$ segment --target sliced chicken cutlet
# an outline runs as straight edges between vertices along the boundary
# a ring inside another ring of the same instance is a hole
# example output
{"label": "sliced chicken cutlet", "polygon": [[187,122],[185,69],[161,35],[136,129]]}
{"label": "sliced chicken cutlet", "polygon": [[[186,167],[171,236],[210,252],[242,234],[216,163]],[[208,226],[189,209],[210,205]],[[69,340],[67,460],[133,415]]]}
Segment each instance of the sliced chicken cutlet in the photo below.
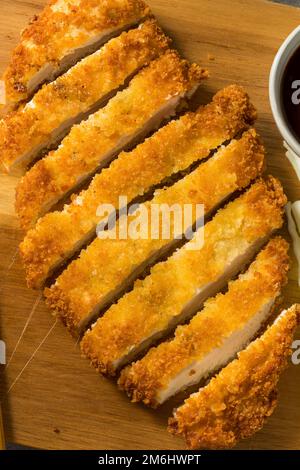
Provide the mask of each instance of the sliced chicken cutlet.
{"label": "sliced chicken cutlet", "polygon": [[2,111],[6,112],[16,107],[20,102],[28,99],[44,81],[51,81],[85,56],[95,51],[110,38],[117,35],[122,31],[135,25],[150,14],[150,8],[141,0],[50,0],[40,15],[35,17],[27,28],[23,31],[20,42],[13,52],[10,64],[4,73],[0,96],[0,103],[4,106]]}
{"label": "sliced chicken cutlet", "polygon": [[[72,333],[77,334],[89,323],[110,303],[126,290],[148,265],[155,262],[179,244],[183,233],[192,228],[200,215],[196,204],[202,204],[205,215],[216,208],[235,191],[245,187],[260,174],[264,166],[264,149],[254,129],[252,129],[245,132],[239,140],[233,140],[228,146],[221,149],[210,159],[188,175],[170,187],[158,192],[153,199],[145,204],[128,217],[122,216],[112,233],[116,238],[96,238],[90,246],[82,252],[79,259],[73,261],[45,294],[49,307],[62,318]],[[172,207],[184,209],[186,203],[191,205],[191,216],[181,232],[182,227],[176,227],[177,223],[182,221],[182,214],[178,212],[169,217],[168,233],[163,230],[168,219],[166,208]],[[122,234],[131,229],[129,225],[147,211],[146,226],[140,228],[140,237],[121,239]],[[152,235],[156,214],[152,215],[153,206],[162,208],[158,217],[157,233]]]}
{"label": "sliced chicken cutlet", "polygon": [[288,248],[288,243],[281,238],[275,238],[269,242],[265,249],[260,252],[245,274],[241,274],[237,280],[231,282],[227,292],[207,301],[201,311],[195,315],[189,324],[177,328],[174,338],[150,350],[144,358],[123,370],[119,382],[120,387],[125,390],[133,402],[141,401],[145,404],[155,408],[180,391],[198,383],[203,379],[226,364],[253,339],[271,314],[276,301],[280,295],[282,287],[286,284],[289,265]]}
{"label": "sliced chicken cutlet", "polygon": [[[195,64],[191,64],[180,58],[176,51],[168,49],[165,53],[142,70],[131,80],[128,87],[120,91],[109,101],[107,105],[88,117],[88,119],[74,126],[56,150],[51,152],[45,157],[51,160],[60,171],[60,178],[64,180],[64,194],[71,191],[102,167],[111,161],[120,151],[146,136],[149,132],[158,127],[163,120],[169,118],[175,114],[178,107],[183,103],[184,99],[192,96],[203,79],[207,77],[207,72]],[[11,159],[16,158],[13,151],[11,155],[4,146],[1,158],[5,167],[10,167]],[[14,150],[13,139],[8,148]],[[1,131],[5,133],[5,124]]]}
{"label": "sliced chicken cutlet", "polygon": [[[100,204],[110,204],[115,207],[119,207],[119,196],[126,196],[129,204],[135,198],[144,194],[151,188],[174,174],[186,169],[194,162],[209,156],[211,151],[242,130],[255,119],[256,113],[243,89],[233,85],[217,93],[212,102],[194,113],[189,113],[165,126],[130,153],[123,153],[110,166],[95,177],[89,188],[73,198],[73,202],[60,212],[56,211],[41,218],[34,229],[30,230],[21,246],[21,253],[26,271],[28,286],[38,288],[62,262],[70,257],[94,235],[99,218],[96,211]],[[39,192],[35,191],[35,198],[28,199],[24,213],[25,220],[30,220],[44,198],[51,196],[51,186],[38,184]],[[54,189],[54,193],[61,191],[64,178],[58,180],[58,189]],[[61,166],[54,164],[55,172],[60,179]]]}
{"label": "sliced chicken cutlet", "polygon": [[[114,375],[122,367],[133,360],[155,342],[174,329],[178,324],[186,321],[197,312],[207,298],[214,295],[227,284],[228,280],[237,274],[262,246],[273,231],[281,227],[283,223],[283,216],[286,199],[279,181],[269,176],[266,180],[259,180],[244,194],[230,203],[215,216],[204,228],[200,228],[194,238],[164,262],[158,264],[152,268],[150,275],[143,280],[135,283],[134,289],[123,297],[104,314],[85,335],[81,344],[83,353],[102,374]],[[204,243],[202,248],[196,247],[198,241],[200,246],[204,235]]]}
{"label": "sliced chicken cutlet", "polygon": [[[109,169],[104,171],[95,179],[92,190],[99,202],[117,204],[113,197],[116,193],[116,188],[120,188],[119,194],[127,195],[129,199],[136,196],[136,190],[138,186],[138,194],[142,194],[153,185],[177,172],[185,169],[195,161],[207,157],[211,151],[255,121],[256,113],[250,102],[248,96],[242,88],[235,86],[230,86],[215,95],[213,101],[205,107],[200,107],[196,113],[188,113],[179,119],[170,123],[129,153],[122,153]],[[23,178],[17,187],[16,200],[16,210],[20,220],[22,228],[26,229],[33,225],[35,221],[64,196],[66,187],[65,179],[60,163],[50,158],[45,158],[37,163]],[[84,193],[84,199],[92,212],[91,222],[96,213],[95,204],[88,195],[90,193]],[[130,187],[126,187],[126,181],[130,183]],[[86,203],[82,207],[86,212]],[[109,190],[112,196],[106,195]]]}
{"label": "sliced chicken cutlet", "polygon": [[0,158],[8,172],[15,167],[24,167],[36,159],[43,151],[59,142],[68,132],[74,123],[78,123],[105,104],[114,93],[121,86],[141,68],[160,55],[169,47],[169,41],[154,21],[149,20],[137,28],[123,33],[118,37],[111,40],[98,51],[84,59],[77,64],[66,73],[53,82],[44,86],[32,99],[29,103],[10,114],[0,122]]}
{"label": "sliced chicken cutlet", "polygon": [[284,311],[262,336],[253,342],[243,351],[239,354],[237,359],[232,362],[210,381],[208,385],[189,397],[182,406],[175,411],[173,416],[169,421],[169,431],[185,438],[187,445],[190,449],[211,449],[230,448],[234,446],[242,439],[248,438],[261,429],[267,419],[273,412],[277,404],[278,382],[291,354],[291,347],[295,331],[300,322],[300,305],[295,305],[289,309]]}
{"label": "sliced chicken cutlet", "polygon": [[[75,125],[56,150],[50,153],[32,169],[23,183],[22,195],[17,197],[17,207],[22,207],[21,197],[30,198],[24,186],[28,187],[39,178],[40,184],[37,193],[43,188],[42,210],[46,210],[58,200],[73,191],[81,184],[116,157],[120,151],[136,143],[160,125],[164,119],[168,119],[175,114],[178,107],[182,105],[184,98],[191,96],[208,73],[195,64],[190,64],[186,61],[181,59],[175,51],[169,50],[137,74],[131,81],[127,88],[117,93],[106,106],[90,116],[87,120]],[[36,198],[31,188],[31,198]]]}

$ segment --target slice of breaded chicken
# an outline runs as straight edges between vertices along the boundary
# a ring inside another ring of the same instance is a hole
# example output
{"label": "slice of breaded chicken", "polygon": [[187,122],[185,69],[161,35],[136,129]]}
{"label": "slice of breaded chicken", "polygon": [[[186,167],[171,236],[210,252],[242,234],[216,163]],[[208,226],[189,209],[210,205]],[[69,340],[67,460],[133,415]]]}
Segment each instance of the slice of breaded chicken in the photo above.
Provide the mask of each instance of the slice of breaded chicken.
{"label": "slice of breaded chicken", "polygon": [[198,383],[216,370],[225,365],[241,350],[251,341],[271,314],[276,301],[280,295],[282,287],[286,284],[289,265],[288,248],[288,243],[281,238],[274,238],[259,254],[245,274],[241,274],[237,280],[231,282],[227,292],[207,301],[201,311],[195,315],[189,324],[177,328],[174,338],[150,350],[144,358],[123,370],[119,382],[119,386],[126,391],[130,398],[135,402],[141,401],[145,404],[155,408],[180,391]]}
{"label": "slice of breaded chicken", "polygon": [[[167,261],[158,264],[152,268],[150,275],[143,280],[135,283],[134,289],[123,297],[105,313],[85,335],[81,345],[83,352],[100,372],[104,374],[114,375],[117,370],[133,360],[155,342],[173,330],[178,324],[186,321],[196,313],[207,298],[214,295],[227,284],[228,280],[237,274],[245,264],[250,261],[273,231],[283,225],[283,211],[286,199],[279,181],[269,176],[266,180],[258,180],[248,191],[221,210],[217,214],[204,228],[204,243],[201,249],[199,246],[203,239],[203,229],[200,228],[194,238],[171,256]],[[196,250],[195,242],[199,243]]]}
{"label": "slice of breaded chicken", "polygon": [[28,99],[43,82],[52,80],[65,71],[83,57],[95,51],[110,38],[117,35],[123,30],[135,25],[150,14],[150,10],[142,0],[50,0],[40,15],[35,17],[30,24],[22,33],[20,43],[13,51],[11,61],[3,76],[0,97],[0,102],[4,107],[3,112],[10,110],[15,107],[22,101]]}
{"label": "slice of breaded chicken", "polygon": [[[127,218],[124,215],[116,225],[116,237],[112,239],[96,238],[90,246],[82,252],[79,258],[71,263],[50,289],[46,289],[47,304],[62,318],[72,333],[77,334],[89,323],[110,303],[126,290],[130,285],[147,266],[157,261],[180,243],[181,235],[191,228],[197,220],[197,204],[202,204],[205,215],[217,207],[235,191],[244,188],[260,175],[264,166],[264,149],[254,129],[245,132],[239,140],[233,140],[228,146],[221,149],[210,159],[185,177],[170,187],[158,192],[152,200],[142,206],[147,227],[140,227],[140,238],[120,239],[119,233],[124,233],[124,223],[126,231],[130,230],[130,225],[140,216],[141,208]],[[171,207],[184,210],[187,204],[191,205],[191,217],[181,232],[177,234],[178,215],[167,217],[167,210]],[[158,221],[157,232],[154,237],[151,232],[155,222],[155,213],[152,217],[152,209],[154,205],[162,209]],[[168,234],[164,231],[165,222],[168,223]]]}
{"label": "slice of breaded chicken", "polygon": [[300,322],[300,305],[295,305],[289,309],[284,311],[262,336],[253,342],[243,351],[239,354],[237,359],[232,362],[210,381],[208,385],[189,397],[182,406],[174,412],[174,416],[169,421],[169,431],[174,434],[184,436],[189,449],[211,449],[230,448],[234,446],[242,439],[248,438],[261,429],[267,419],[273,412],[277,404],[277,390],[278,382],[290,356],[293,337],[296,328]]}
{"label": "slice of breaded chicken", "polygon": [[[0,159],[8,171],[16,167],[25,167],[39,156],[41,152],[54,145],[65,136],[73,125],[88,117],[89,113],[94,112],[106,103],[118,89],[141,68],[160,55],[169,47],[169,41],[154,21],[149,20],[138,28],[123,33],[118,37],[111,40],[98,51],[84,59],[77,64],[66,73],[53,82],[44,86],[32,99],[29,103],[10,114],[0,122]],[[29,173],[26,178],[31,178]]]}
{"label": "slice of breaded chicken", "polygon": [[[94,235],[98,221],[97,209],[100,204],[110,204],[115,207],[119,207],[119,196],[126,196],[129,204],[135,198],[144,194],[151,188],[167,178],[187,168],[194,162],[209,156],[210,151],[244,128],[257,116],[247,94],[240,87],[231,86],[217,93],[212,103],[199,109],[196,113],[190,113],[164,127],[129,154],[124,153],[107,169],[95,177],[89,188],[73,198],[73,202],[60,212],[56,211],[41,218],[34,229],[30,230],[21,245],[21,253],[26,271],[28,286],[36,288],[40,287],[56,268],[84,245]],[[26,218],[31,215],[31,207],[37,208],[45,196],[51,194],[52,182],[48,185],[48,170],[46,170],[45,185],[43,180],[37,185],[38,191],[34,197],[30,196],[26,202]],[[64,169],[54,162],[52,168],[60,192],[64,187]]]}

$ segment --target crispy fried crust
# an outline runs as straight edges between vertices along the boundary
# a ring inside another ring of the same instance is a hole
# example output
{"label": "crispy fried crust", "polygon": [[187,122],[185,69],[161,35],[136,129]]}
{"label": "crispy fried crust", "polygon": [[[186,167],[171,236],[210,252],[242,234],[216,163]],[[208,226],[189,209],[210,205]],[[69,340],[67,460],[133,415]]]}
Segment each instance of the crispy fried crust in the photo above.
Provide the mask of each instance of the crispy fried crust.
{"label": "crispy fried crust", "polygon": [[[154,241],[149,235],[149,239],[137,240],[128,239],[124,240],[102,240],[97,238],[86,250],[82,251],[80,258],[72,262],[50,289],[46,289],[45,294],[48,306],[61,317],[72,333],[77,333],[79,324],[86,319],[105,297],[123,283],[138,265],[142,263],[153,254],[172,241],[172,236],[168,239],[162,239],[162,231],[160,226],[160,237]],[[231,193],[246,186],[261,173],[264,166],[264,148],[255,130],[251,129],[243,134],[241,139],[232,141],[227,147],[219,150],[216,155],[185,177],[170,187],[161,192],[145,205],[149,214],[149,221],[151,221],[151,204],[167,204],[171,206],[175,204],[204,204],[204,210],[206,214]],[[119,222],[116,230],[118,235]],[[174,233],[171,227],[170,234]],[[193,216],[197,213],[194,209]]]}
{"label": "crispy fried crust", "polygon": [[[172,240],[172,236],[168,239],[162,239],[162,232],[160,227],[160,237],[156,240],[151,239],[150,234],[148,240],[101,240],[97,238],[86,250],[82,251],[80,258],[71,263],[50,289],[46,289],[45,294],[49,307],[61,317],[72,333],[76,333],[80,322],[84,321],[103,299],[125,281],[137,266],[145,261],[153,253],[161,249]],[[151,204],[194,204],[204,204],[204,212],[208,212],[231,193],[246,186],[261,173],[264,166],[264,149],[254,129],[245,132],[241,139],[232,141],[227,147],[218,151],[216,155],[177,183],[161,192],[145,205],[151,221]],[[116,230],[118,235],[119,222]],[[169,233],[173,234],[172,227]]]}
{"label": "crispy fried crust", "polygon": [[134,403],[140,401],[149,406],[155,407],[159,405],[158,396],[160,392],[167,388],[172,380],[187,367],[200,361],[213,350],[218,348],[234,332],[240,330],[251,320],[264,305],[274,301],[280,294],[281,288],[287,283],[287,273],[289,268],[288,243],[281,238],[275,238],[269,242],[266,248],[262,250],[245,274],[240,275],[238,279],[229,283],[228,291],[224,294],[220,294],[206,302],[202,311],[197,314],[188,325],[178,327],[174,337],[171,341],[162,343],[157,347],[150,350],[144,358],[123,370],[119,380],[119,385],[121,389],[125,390]]}
{"label": "crispy fried crust", "polygon": [[209,449],[230,448],[236,445],[239,440],[249,437],[260,430],[266,420],[273,412],[277,404],[277,387],[280,376],[287,365],[287,361],[291,353],[291,346],[295,330],[300,321],[300,305],[295,305],[288,310],[282,313],[272,326],[258,339],[250,344],[244,351],[240,353],[238,359],[232,362],[215,377],[210,382],[207,386],[189,397],[183,405],[174,412],[174,417],[169,419],[169,431],[174,434],[183,436],[189,448],[194,449],[200,448]]}
{"label": "crispy fried crust", "polygon": [[[173,121],[139,146],[130,153],[122,153],[110,169],[110,184],[113,189],[124,185],[124,174],[129,176],[133,192],[135,187],[132,183],[132,174],[137,179],[142,193],[144,188],[151,186],[151,181],[155,177],[154,185],[159,178],[165,178],[176,172],[186,168],[194,161],[208,156],[209,151],[233,137],[248,125],[253,123],[256,116],[256,112],[250,102],[248,96],[241,87],[233,85],[226,88],[215,95],[213,102],[199,109],[197,113],[188,113],[177,121]],[[63,197],[65,193],[72,184],[71,174],[67,173],[59,158],[54,158],[52,153],[32,167],[18,185],[16,196],[16,210],[19,216],[22,228],[28,229],[30,225],[36,222],[37,218],[45,212],[52,203]],[[101,176],[94,182],[94,189],[97,185],[97,193],[99,202],[103,199]],[[126,190],[121,194],[128,194],[129,188],[123,188]],[[105,172],[104,180],[109,174]]]}
{"label": "crispy fried crust", "polygon": [[[128,139],[133,138],[157,112],[169,103],[192,90],[206,76],[206,72],[195,64],[190,65],[185,61],[181,60],[175,52],[169,51],[142,71],[130,82],[130,86],[111,99],[107,106],[93,115],[86,121],[72,128],[71,132],[63,141],[60,147],[35,165],[22,180],[17,192],[17,210],[20,216],[22,225],[26,228],[31,223],[35,221],[39,215],[76,187],[78,183],[94,173],[103,161],[107,163],[106,159],[113,159],[119,148],[125,147]],[[155,82],[155,92],[153,92]]]}
{"label": "crispy fried crust", "polygon": [[22,32],[20,44],[13,50],[11,62],[3,76],[5,87],[5,100],[7,104],[16,104],[28,98],[29,92],[29,83],[44,66],[51,64],[55,69],[59,68],[61,62],[71,51],[81,47],[102,34],[113,31],[117,33],[120,29],[138,22],[151,12],[142,0],[110,0],[105,2],[97,0],[51,0],[39,16],[34,18],[30,25]]}
{"label": "crispy fried crust", "polygon": [[141,343],[154,334],[164,331],[168,326],[180,313],[185,305],[192,299],[199,288],[206,285],[219,278],[238,253],[242,253],[256,242],[270,234],[270,232],[282,226],[283,220],[283,208],[286,201],[280,182],[269,176],[267,181],[259,180],[247,192],[218,212],[214,219],[205,226],[205,242],[203,248],[197,251],[188,249],[193,241],[184,246],[165,262],[157,264],[145,280],[136,282],[133,290],[127,294],[108,310],[85,335],[81,345],[83,352],[100,373],[115,375],[116,365],[120,360],[133,352]]}
{"label": "crispy fried crust", "polygon": [[[163,53],[168,47],[170,42],[155,22],[149,20],[140,27],[125,33],[110,41],[100,50],[84,59],[54,82],[44,86],[25,107],[20,107],[18,111],[10,114],[0,122],[0,158],[7,169],[22,157],[36,148],[45,148],[51,139],[52,132],[57,129],[64,123],[89,110],[95,104],[122,85],[135,72]],[[26,186],[22,194],[22,184],[19,190],[21,200],[17,199],[17,209],[22,209],[26,200]],[[28,176],[27,188],[30,188],[30,192],[38,189],[31,185],[30,172]],[[37,155],[33,152],[31,160]]]}
{"label": "crispy fried crust", "polygon": [[[55,212],[40,219],[35,229],[30,231],[21,246],[21,251],[27,273],[27,279],[29,287],[39,287],[47,276],[52,267],[86,233],[97,224],[96,209],[100,203],[109,203],[117,207],[119,195],[126,195],[129,202],[137,196],[143,194],[154,185],[175,173],[188,167],[194,161],[208,156],[210,151],[242,129],[253,120],[256,114],[246,93],[240,87],[230,86],[217,94],[212,103],[202,108],[196,113],[189,113],[176,121],[163,128],[129,154],[123,153],[118,158],[110,167],[95,178],[87,191],[80,194],[81,205],[78,205],[78,198],[74,198],[73,203],[62,212]],[[57,173],[57,177],[64,173],[64,169],[55,161],[53,167]],[[47,177],[45,181],[39,180],[38,191],[42,194]],[[67,175],[66,180],[63,176],[59,185],[65,184],[71,176]],[[50,157],[49,163],[53,163]]]}

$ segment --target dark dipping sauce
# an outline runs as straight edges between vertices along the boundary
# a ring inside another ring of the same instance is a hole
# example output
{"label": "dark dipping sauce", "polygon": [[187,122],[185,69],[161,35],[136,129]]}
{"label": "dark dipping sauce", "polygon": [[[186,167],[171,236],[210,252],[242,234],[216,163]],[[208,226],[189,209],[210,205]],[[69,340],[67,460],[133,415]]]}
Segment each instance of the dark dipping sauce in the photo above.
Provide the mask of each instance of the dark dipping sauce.
{"label": "dark dipping sauce", "polygon": [[299,142],[300,140],[300,46],[290,59],[283,75],[281,85],[281,92],[283,111],[291,132],[292,132]]}

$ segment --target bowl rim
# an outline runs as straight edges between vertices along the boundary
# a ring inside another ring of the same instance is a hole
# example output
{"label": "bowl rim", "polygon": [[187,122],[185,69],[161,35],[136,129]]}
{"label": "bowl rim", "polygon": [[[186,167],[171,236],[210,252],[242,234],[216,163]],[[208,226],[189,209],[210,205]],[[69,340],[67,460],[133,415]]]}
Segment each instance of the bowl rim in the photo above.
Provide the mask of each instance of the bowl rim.
{"label": "bowl rim", "polygon": [[300,46],[300,25],[289,34],[289,35],[282,44],[276,54],[271,67],[269,78],[269,97],[272,113],[277,126],[283,138],[291,149],[300,157],[300,143],[296,138],[290,129],[284,115],[281,104],[280,95],[280,91],[282,78],[285,68],[293,54]]}

